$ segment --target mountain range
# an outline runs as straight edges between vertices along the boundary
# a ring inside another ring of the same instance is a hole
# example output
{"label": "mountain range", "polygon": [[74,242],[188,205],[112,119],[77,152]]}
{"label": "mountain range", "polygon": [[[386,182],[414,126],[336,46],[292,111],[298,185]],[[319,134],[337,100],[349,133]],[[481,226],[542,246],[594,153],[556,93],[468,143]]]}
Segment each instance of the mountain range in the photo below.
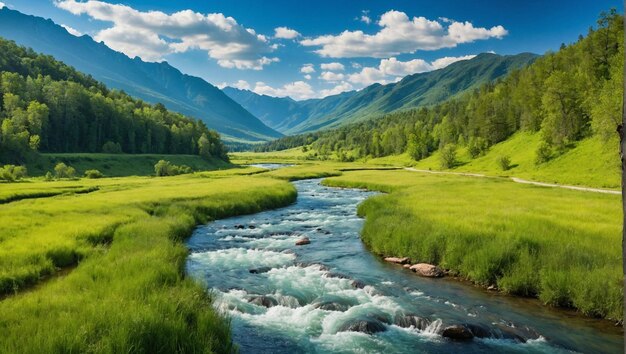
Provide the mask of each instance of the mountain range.
{"label": "mountain range", "polygon": [[169,109],[203,120],[209,128],[217,130],[228,140],[253,142],[270,140],[283,135],[264,124],[253,115],[214,86],[200,78],[184,74],[166,62],[157,63],[145,62],[138,58],[133,59],[108,47],[103,43],[96,42],[88,35],[77,37],[68,33],[66,29],[50,20],[28,15],[5,7],[0,10],[0,36],[14,41],[18,44],[29,47],[38,52],[50,55],[106,84],[110,88],[122,90],[131,95],[152,103],[162,102]]}
{"label": "mountain range", "polygon": [[319,99],[295,101],[290,98],[279,98],[256,94],[251,91],[227,87],[223,89],[226,94],[263,121],[267,125],[285,134],[289,135],[331,128],[360,121],[393,111],[435,104],[478,87],[487,82],[495,80],[506,75],[513,70],[526,66],[536,59],[538,55],[530,53],[503,56],[489,53],[483,53],[471,59],[456,62],[442,69],[407,76],[398,82],[385,85],[373,84],[359,91],[351,91]]}

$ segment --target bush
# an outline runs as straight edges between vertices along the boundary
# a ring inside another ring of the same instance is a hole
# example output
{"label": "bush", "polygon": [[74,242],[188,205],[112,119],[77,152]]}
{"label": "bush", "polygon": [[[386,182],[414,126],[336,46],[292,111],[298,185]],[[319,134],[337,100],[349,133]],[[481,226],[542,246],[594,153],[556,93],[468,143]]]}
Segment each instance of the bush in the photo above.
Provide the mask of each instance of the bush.
{"label": "bush", "polygon": [[538,165],[544,163],[548,161],[552,158],[552,150],[551,146],[547,143],[543,142],[538,148],[536,152],[536,158],[535,163]]}
{"label": "bush", "polygon": [[511,167],[511,160],[509,156],[508,155],[504,155],[499,157],[498,156],[497,162],[500,167],[503,171],[506,171],[510,169]]}
{"label": "bush", "polygon": [[487,140],[481,137],[472,137],[469,141],[468,147],[468,151],[471,157],[472,158],[476,158],[476,157],[484,155],[487,151],[489,147],[488,144]]}
{"label": "bush", "polygon": [[108,141],[103,145],[102,150],[103,153],[116,154],[121,154],[122,152],[121,144]]}
{"label": "bush", "polygon": [[192,168],[188,166],[184,165],[179,166],[171,164],[169,161],[161,160],[156,163],[154,167],[155,169],[155,173],[157,177],[168,176],[173,176],[183,174],[188,174],[193,172]]}
{"label": "bush", "polygon": [[101,178],[105,176],[98,170],[96,169],[92,169],[90,170],[85,171],[84,175],[86,178],[95,179]]}
{"label": "bush", "polygon": [[456,146],[453,144],[448,144],[441,148],[440,155],[440,164],[442,169],[448,169],[454,167],[456,163]]}
{"label": "bush", "polygon": [[68,166],[64,163],[61,162],[56,165],[54,169],[56,178],[58,179],[65,178],[74,178],[76,173],[75,169],[72,167]]}
{"label": "bush", "polygon": [[2,166],[4,167],[0,167],[0,180],[11,181],[15,181],[27,177],[27,170],[25,166],[7,165]]}
{"label": "bush", "polygon": [[49,171],[45,173],[44,180],[47,181],[52,181],[54,178],[51,172]]}

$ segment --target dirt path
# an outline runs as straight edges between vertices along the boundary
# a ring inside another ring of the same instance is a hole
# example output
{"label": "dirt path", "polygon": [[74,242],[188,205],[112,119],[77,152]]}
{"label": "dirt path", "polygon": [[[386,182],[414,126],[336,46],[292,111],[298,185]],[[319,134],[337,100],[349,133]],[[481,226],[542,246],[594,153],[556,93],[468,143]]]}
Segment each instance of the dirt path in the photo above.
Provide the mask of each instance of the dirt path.
{"label": "dirt path", "polygon": [[[575,190],[580,191],[600,193],[608,194],[621,195],[621,191],[587,187],[555,184],[549,183],[537,182],[523,179],[515,177],[510,177],[510,181],[511,180],[516,183],[536,185],[546,187],[561,188]],[[482,174],[454,172],[435,171],[411,168],[403,168],[408,171],[436,174],[457,175],[473,177],[488,178],[499,178]]]}

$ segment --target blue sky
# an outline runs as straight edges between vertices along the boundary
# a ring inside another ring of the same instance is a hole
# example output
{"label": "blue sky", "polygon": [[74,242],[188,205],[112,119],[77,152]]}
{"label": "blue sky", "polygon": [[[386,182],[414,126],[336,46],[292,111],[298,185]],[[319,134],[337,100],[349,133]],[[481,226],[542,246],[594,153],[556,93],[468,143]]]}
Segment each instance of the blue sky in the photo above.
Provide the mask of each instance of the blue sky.
{"label": "blue sky", "polygon": [[132,57],[137,55],[148,61],[167,61],[185,73],[201,77],[218,86],[231,85],[274,96],[290,96],[296,99],[321,97],[347,90],[359,89],[375,82],[390,83],[408,74],[433,70],[483,52],[514,54],[522,52],[544,53],[549,50],[557,50],[561,43],[570,43],[594,24],[600,12],[615,7],[623,13],[623,4],[620,0],[514,1],[454,1],[450,0],[376,1],[293,1],[246,0],[242,1],[208,0],[182,1],[110,0],[95,1],[74,0],[1,0],[10,8],[51,19],[78,35],[87,34]]}

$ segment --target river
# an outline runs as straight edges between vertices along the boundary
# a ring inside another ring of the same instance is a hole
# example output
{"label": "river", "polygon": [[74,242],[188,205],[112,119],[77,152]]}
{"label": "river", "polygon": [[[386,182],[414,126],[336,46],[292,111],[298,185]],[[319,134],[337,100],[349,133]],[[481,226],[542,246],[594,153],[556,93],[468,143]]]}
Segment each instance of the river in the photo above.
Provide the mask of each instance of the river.
{"label": "river", "polygon": [[[496,352],[519,353],[622,353],[622,336],[620,330],[603,321],[587,319],[572,313],[546,308],[536,300],[515,298],[477,288],[464,282],[446,278],[440,279],[421,278],[400,266],[384,262],[367,250],[358,236],[364,221],[356,216],[356,205],[375,193],[360,190],[323,187],[318,179],[293,182],[299,192],[297,202],[287,207],[251,215],[219,220],[197,228],[187,243],[191,252],[187,262],[187,273],[204,283],[215,295],[215,306],[230,317],[234,341],[242,353],[352,353],[356,352],[371,353],[473,353]],[[472,324],[486,332],[483,338],[462,342],[441,337],[443,327],[455,324]],[[312,242],[302,246],[294,246],[304,235]],[[371,333],[351,332],[360,324]]]}

